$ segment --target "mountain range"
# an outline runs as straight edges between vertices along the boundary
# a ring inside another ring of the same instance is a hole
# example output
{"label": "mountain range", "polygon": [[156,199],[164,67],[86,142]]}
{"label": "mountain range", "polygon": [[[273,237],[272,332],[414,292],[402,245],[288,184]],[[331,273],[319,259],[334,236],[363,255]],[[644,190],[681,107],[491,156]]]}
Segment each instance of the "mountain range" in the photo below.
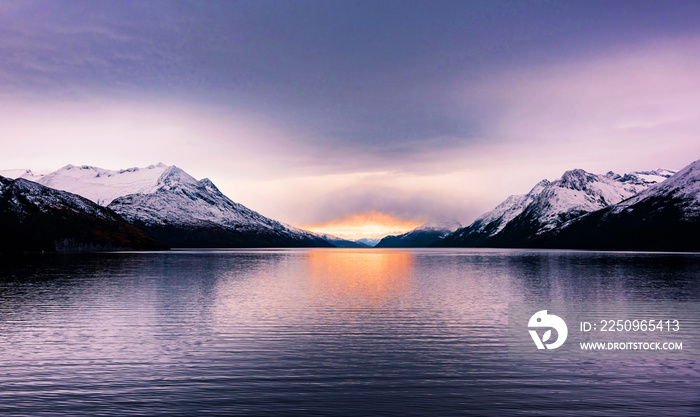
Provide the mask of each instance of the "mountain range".
{"label": "mountain range", "polygon": [[649,187],[632,197],[594,212],[583,215],[567,222],[558,228],[551,230],[532,240],[531,247],[562,247],[579,249],[629,250],[670,251],[700,251],[700,160],[691,164],[666,180]]}
{"label": "mountain range", "polygon": [[569,221],[585,214],[600,210],[623,201],[672,176],[676,172],[669,170],[643,171],[620,175],[610,172],[604,175],[593,174],[580,169],[565,171],[561,178],[553,181],[543,180],[536,184],[527,194],[510,196],[493,210],[484,214],[467,227],[460,229],[434,244],[434,246],[487,247],[528,247],[543,234],[560,227]]}
{"label": "mountain range", "polygon": [[[158,164],[146,167],[114,171],[88,166],[68,165],[48,175],[36,175],[30,170],[0,171],[0,251],[69,251],[119,249],[152,249],[170,247],[368,247],[364,243],[352,242],[329,235],[319,235],[268,218],[228,198],[208,179],[197,180],[178,167]],[[513,195],[466,227],[454,222],[428,223],[401,235],[384,237],[375,247],[512,247],[684,251],[700,251],[700,160],[677,172],[665,169],[617,174],[593,174],[580,169],[568,170],[556,181],[541,180],[527,194]]]}
{"label": "mountain range", "polygon": [[159,242],[168,247],[333,247],[333,245],[318,235],[272,220],[229,199],[208,179],[197,180],[178,167],[159,164],[141,168],[133,168],[116,171],[94,167],[68,165],[48,175],[35,175],[29,170],[18,172],[23,180],[31,180],[46,187],[78,194],[114,212],[131,224],[151,235]]}

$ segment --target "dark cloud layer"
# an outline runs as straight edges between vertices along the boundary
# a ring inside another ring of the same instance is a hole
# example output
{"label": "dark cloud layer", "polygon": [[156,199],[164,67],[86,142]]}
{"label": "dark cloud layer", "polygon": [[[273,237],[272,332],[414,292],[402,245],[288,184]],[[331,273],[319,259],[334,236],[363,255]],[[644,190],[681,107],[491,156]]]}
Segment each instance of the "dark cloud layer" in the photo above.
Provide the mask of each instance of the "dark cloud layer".
{"label": "dark cloud layer", "polygon": [[195,103],[213,103],[263,114],[269,123],[286,129],[302,129],[307,134],[298,141],[317,153],[340,151],[373,157],[375,163],[390,162],[424,152],[425,146],[448,149],[483,140],[484,125],[480,103],[466,97],[457,104],[450,97],[459,82],[515,67],[537,65],[583,54],[596,54],[654,37],[695,32],[700,4],[696,2],[618,2],[466,1],[462,2],[390,1],[297,1],[186,2],[180,1],[121,2],[38,1],[5,6],[0,13],[0,48],[3,91],[76,97],[84,95],[148,95]]}

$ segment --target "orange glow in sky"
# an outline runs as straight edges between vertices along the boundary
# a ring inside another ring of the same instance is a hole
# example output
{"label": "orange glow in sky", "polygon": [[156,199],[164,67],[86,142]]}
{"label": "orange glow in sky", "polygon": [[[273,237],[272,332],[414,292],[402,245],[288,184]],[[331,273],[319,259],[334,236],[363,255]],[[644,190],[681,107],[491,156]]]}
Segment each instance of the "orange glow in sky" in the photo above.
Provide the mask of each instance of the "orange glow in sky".
{"label": "orange glow in sky", "polygon": [[374,211],[367,211],[367,212],[352,214],[320,224],[305,225],[301,227],[316,233],[328,234],[347,239],[353,240],[365,238],[375,239],[389,235],[393,235],[405,233],[419,226],[425,222],[424,220],[408,219],[402,219],[392,215]]}

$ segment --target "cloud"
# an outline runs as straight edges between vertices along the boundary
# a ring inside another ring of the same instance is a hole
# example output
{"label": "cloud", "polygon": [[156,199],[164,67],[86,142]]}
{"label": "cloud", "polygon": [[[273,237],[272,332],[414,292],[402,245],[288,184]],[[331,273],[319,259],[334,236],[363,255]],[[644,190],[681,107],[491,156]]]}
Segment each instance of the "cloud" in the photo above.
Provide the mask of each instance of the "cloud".
{"label": "cloud", "polygon": [[700,131],[700,81],[693,73],[700,63],[698,43],[694,38],[649,45],[621,53],[571,60],[554,65],[508,70],[456,85],[442,100],[467,114],[473,109],[483,115],[478,142],[454,136],[413,142],[389,141],[370,146],[324,138],[319,130],[274,119],[273,115],[217,104],[188,103],[170,98],[157,100],[148,95],[110,98],[21,100],[11,97],[0,101],[3,151],[0,161],[3,168],[55,169],[68,163],[118,168],[162,162],[179,165],[199,178],[209,177],[232,198],[266,215],[294,224],[326,222],[352,214],[373,210],[406,219],[471,221],[510,195],[525,193],[542,178],[555,179],[568,169],[581,168],[594,172],[625,171],[663,167],[680,168],[698,157],[700,146],[695,133]]}
{"label": "cloud", "polygon": [[[481,130],[485,140],[460,142],[458,138],[446,144],[425,142],[426,148],[417,147],[414,153],[404,157],[405,165],[388,174],[348,187],[341,187],[316,201],[320,211],[310,214],[319,218],[325,215],[342,215],[369,208],[399,216],[432,219],[440,217],[469,221],[512,194],[525,193],[542,178],[556,179],[567,169],[581,168],[601,174],[610,170],[621,172],[665,167],[678,169],[695,160],[700,153],[697,133],[700,129],[700,79],[696,74],[700,64],[700,38],[668,39],[639,46],[633,49],[592,56],[581,56],[551,65],[506,70],[461,85],[462,96],[449,95],[457,107],[467,112],[476,107],[483,115]],[[396,167],[390,161],[385,166]]]}
{"label": "cloud", "polygon": [[582,165],[590,169],[625,169],[666,163],[678,167],[690,162],[686,156],[700,153],[700,145],[696,133],[700,127],[700,79],[696,74],[700,61],[700,38],[689,38],[663,41],[603,56],[583,57],[553,65],[503,73],[483,84],[465,86],[465,100],[478,100],[490,109],[485,135],[510,146],[506,153],[517,153],[527,160]]}

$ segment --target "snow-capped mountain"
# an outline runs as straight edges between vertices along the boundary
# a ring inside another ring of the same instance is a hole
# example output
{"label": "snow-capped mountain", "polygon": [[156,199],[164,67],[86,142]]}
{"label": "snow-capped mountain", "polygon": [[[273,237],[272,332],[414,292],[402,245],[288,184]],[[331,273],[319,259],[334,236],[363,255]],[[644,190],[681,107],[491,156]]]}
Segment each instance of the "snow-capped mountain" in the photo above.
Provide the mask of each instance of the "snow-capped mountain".
{"label": "snow-capped mountain", "polygon": [[445,237],[462,226],[459,222],[454,221],[452,222],[433,222],[424,224],[413,230],[400,235],[391,235],[385,237],[374,246],[378,248],[396,248],[419,247],[426,247],[435,242]]}
{"label": "snow-capped mountain", "polygon": [[305,247],[311,246],[330,247],[328,242],[314,234],[273,220],[230,200],[209,179],[197,180],[178,167],[165,167],[155,184],[143,188],[146,192],[124,195],[113,200],[108,206],[128,221],[144,229],[166,245],[173,247]]}
{"label": "snow-capped mountain", "polygon": [[0,176],[0,252],[45,251],[75,251],[117,249],[163,249],[162,245],[141,230],[128,223],[114,212],[75,194],[49,188],[22,178],[13,180]]}
{"label": "snow-capped mountain", "polygon": [[45,186],[78,194],[98,204],[105,206],[118,197],[133,194],[140,194],[151,193],[156,190],[159,179],[169,166],[160,163],[143,168],[131,168],[117,171],[88,166],[81,166],[67,165],[56,171],[46,175],[30,177],[25,174],[23,177],[37,182]]}
{"label": "snow-capped mountain", "polygon": [[314,234],[273,220],[230,200],[208,179],[198,181],[179,168],[160,163],[143,168],[132,168],[121,170],[109,170],[96,167],[68,165],[47,175],[36,176],[27,170],[22,176],[36,181],[46,186],[78,194],[94,202],[114,210],[127,220],[149,232],[165,245],[173,247],[227,247],[316,246],[327,247],[332,245]]}
{"label": "snow-capped mountain", "polygon": [[651,186],[631,198],[568,222],[556,229],[544,234],[533,242],[534,246],[597,249],[700,251],[700,159],[679,171],[667,180]]}
{"label": "snow-capped mountain", "polygon": [[681,203],[684,208],[684,216],[690,218],[696,218],[700,217],[700,159],[687,166],[673,175],[669,175],[668,180],[661,182],[650,187],[631,198],[613,206],[610,211],[612,213],[619,213],[626,210],[633,211],[629,209],[641,203],[648,203],[663,198],[676,203]]}
{"label": "snow-capped mountain", "polygon": [[632,173],[621,175],[610,172],[605,175],[592,174],[580,169],[566,171],[561,178],[550,182],[546,180],[540,181],[528,194],[511,196],[493,210],[483,215],[468,227],[460,229],[435,244],[439,246],[526,246],[527,242],[548,231],[556,228],[570,220],[619,202],[631,197],[671,175],[673,171],[665,170]]}

